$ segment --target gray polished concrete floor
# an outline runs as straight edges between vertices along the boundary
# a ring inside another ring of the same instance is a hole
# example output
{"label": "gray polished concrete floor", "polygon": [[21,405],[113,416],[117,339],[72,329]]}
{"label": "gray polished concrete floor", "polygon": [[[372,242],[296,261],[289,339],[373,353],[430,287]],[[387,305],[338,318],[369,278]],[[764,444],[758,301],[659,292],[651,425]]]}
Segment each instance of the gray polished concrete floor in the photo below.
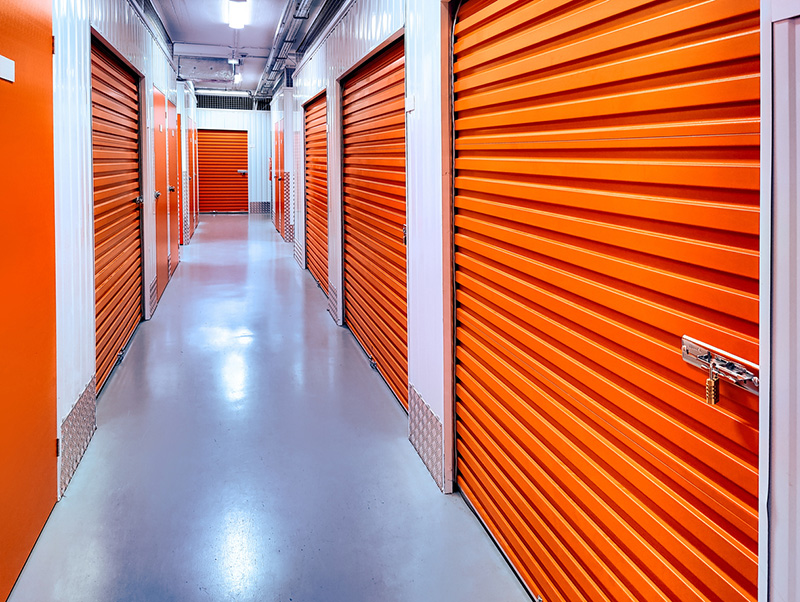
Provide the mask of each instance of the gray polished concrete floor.
{"label": "gray polished concrete floor", "polygon": [[440,493],[407,439],[407,417],[376,372],[372,371],[349,330],[337,327],[326,312],[326,300],[308,272],[300,270],[292,256],[292,246],[282,242],[265,216],[205,216],[191,244],[182,249],[182,261],[152,320],[141,325],[126,355],[99,398],[98,430],[64,498],[56,506],[9,600],[14,601],[204,601],[245,600],[276,602],[448,601],[507,602],[530,599],[462,499]]}

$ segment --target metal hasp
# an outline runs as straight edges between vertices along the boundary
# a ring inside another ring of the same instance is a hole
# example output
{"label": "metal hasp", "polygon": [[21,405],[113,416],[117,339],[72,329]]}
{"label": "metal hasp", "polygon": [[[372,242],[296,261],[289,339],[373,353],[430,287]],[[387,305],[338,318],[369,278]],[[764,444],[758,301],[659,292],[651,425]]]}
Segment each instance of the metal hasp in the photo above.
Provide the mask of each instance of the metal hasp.
{"label": "metal hasp", "polygon": [[238,169],[237,172],[242,175],[247,175],[248,171],[249,170],[243,169]]}
{"label": "metal hasp", "polygon": [[685,362],[702,369],[711,375],[759,396],[759,366],[736,356],[684,335],[682,339],[682,355]]}

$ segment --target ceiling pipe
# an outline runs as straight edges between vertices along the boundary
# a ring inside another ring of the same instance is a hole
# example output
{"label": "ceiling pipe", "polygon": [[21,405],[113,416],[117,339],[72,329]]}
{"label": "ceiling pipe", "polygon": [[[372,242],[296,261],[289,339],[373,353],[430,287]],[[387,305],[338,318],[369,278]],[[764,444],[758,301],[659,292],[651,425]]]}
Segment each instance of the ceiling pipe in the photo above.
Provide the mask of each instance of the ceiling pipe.
{"label": "ceiling pipe", "polygon": [[286,26],[287,22],[294,13],[295,6],[295,0],[288,0],[288,1],[282,12],[273,40],[269,55],[264,70],[261,75],[255,90],[255,95],[259,94],[267,76],[271,70],[278,52],[286,38]]}
{"label": "ceiling pipe", "polygon": [[271,87],[277,80],[293,48],[298,41],[297,35],[305,20],[309,18],[314,0],[288,0],[282,13],[265,68],[259,79],[255,94],[260,95],[263,86]]}

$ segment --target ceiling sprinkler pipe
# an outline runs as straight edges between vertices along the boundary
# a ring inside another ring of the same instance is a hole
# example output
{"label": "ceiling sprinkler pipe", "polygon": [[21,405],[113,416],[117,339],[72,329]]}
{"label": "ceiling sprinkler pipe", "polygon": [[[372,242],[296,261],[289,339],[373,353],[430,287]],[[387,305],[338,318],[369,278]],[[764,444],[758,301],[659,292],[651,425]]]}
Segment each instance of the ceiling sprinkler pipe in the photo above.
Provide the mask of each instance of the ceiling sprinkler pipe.
{"label": "ceiling sprinkler pipe", "polygon": [[266,65],[260,77],[255,91],[257,95],[260,91],[266,75],[271,71],[279,51],[287,36],[286,26],[288,21],[292,18],[296,5],[294,0],[288,0],[288,1],[282,12]]}

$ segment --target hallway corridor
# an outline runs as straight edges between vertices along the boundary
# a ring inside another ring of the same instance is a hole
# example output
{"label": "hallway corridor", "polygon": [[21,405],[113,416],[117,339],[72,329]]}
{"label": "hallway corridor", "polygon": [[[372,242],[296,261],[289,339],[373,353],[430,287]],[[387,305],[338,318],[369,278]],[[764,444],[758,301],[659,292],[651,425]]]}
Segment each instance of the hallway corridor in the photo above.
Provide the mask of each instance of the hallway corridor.
{"label": "hallway corridor", "polygon": [[123,361],[117,367],[98,401],[98,430],[64,498],[56,506],[10,598],[11,602],[255,600],[269,602],[421,602],[446,601],[511,602],[529,599],[509,567],[460,497],[442,495],[407,439],[407,417],[377,373],[372,370],[349,330],[337,327],[326,312],[326,300],[308,272],[297,269],[291,246],[282,242],[266,216],[205,215],[191,244],[181,249],[181,263],[152,320],[141,324]]}

